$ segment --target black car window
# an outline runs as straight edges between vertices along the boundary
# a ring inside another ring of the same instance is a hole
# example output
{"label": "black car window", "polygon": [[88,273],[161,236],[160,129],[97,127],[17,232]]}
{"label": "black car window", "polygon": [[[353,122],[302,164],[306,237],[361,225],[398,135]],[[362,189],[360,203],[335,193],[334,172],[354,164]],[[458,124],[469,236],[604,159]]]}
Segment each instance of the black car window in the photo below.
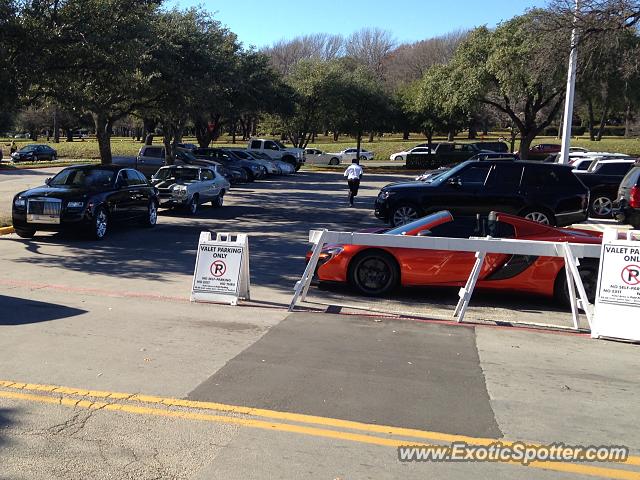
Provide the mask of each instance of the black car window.
{"label": "black car window", "polygon": [[261,141],[257,140],[255,140],[251,142],[250,148],[255,149],[260,149],[261,147]]}
{"label": "black car window", "polygon": [[543,188],[555,188],[560,182],[560,175],[556,168],[544,168],[543,166],[531,165],[527,165],[524,172],[523,183],[530,187]]}
{"label": "black car window", "polygon": [[103,169],[72,168],[63,170],[49,181],[49,186],[63,186],[86,187],[107,187],[112,185],[115,174],[113,170]]}
{"label": "black car window", "polygon": [[159,147],[146,147],[143,153],[143,156],[145,156],[157,158],[161,158],[163,155],[163,148]]}
{"label": "black car window", "polygon": [[596,173],[604,175],[625,175],[633,165],[633,163],[613,163],[601,164],[599,169],[597,169]]}
{"label": "black car window", "polygon": [[271,141],[265,141],[264,144],[264,148],[267,149],[274,150],[278,150],[278,148],[275,142]]}
{"label": "black car window", "polygon": [[516,188],[520,185],[523,169],[522,165],[519,165],[511,163],[506,163],[502,164],[496,164],[492,169],[486,184],[487,187],[496,188]]}
{"label": "black car window", "polygon": [[491,165],[489,164],[479,164],[477,165],[472,165],[459,173],[458,176],[463,184],[477,184],[481,185],[484,184],[490,169]]}
{"label": "black car window", "polygon": [[621,182],[620,187],[630,188],[640,184],[640,166],[631,169],[626,175]]}
{"label": "black car window", "polygon": [[590,160],[585,160],[587,161],[582,161],[576,168],[576,170],[581,171],[587,171],[592,163],[594,161]]}
{"label": "black car window", "polygon": [[232,153],[238,157],[242,159],[251,159],[251,156],[249,155],[245,152],[241,150],[233,150]]}
{"label": "black car window", "polygon": [[136,170],[132,170],[132,172],[137,176],[140,185],[148,185],[148,183],[146,177],[140,172]]}

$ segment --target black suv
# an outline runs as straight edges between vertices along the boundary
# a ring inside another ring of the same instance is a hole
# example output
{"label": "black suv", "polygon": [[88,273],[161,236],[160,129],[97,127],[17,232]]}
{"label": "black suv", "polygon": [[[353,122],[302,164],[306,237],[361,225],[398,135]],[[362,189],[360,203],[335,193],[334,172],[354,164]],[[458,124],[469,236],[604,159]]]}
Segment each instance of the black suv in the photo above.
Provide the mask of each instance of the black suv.
{"label": "black suv", "polygon": [[614,205],[614,215],[617,220],[623,223],[630,223],[634,229],[640,229],[640,162],[637,162],[635,166],[631,169],[623,179],[620,184],[617,196],[617,200]]}
{"label": "black suv", "polygon": [[531,220],[553,225],[564,226],[586,220],[589,197],[589,191],[572,172],[571,166],[522,161],[503,161],[499,160],[477,161],[470,160],[462,163],[432,180],[390,184],[381,190],[375,202],[375,215],[395,226],[401,225],[424,215],[445,209],[456,215],[488,214],[491,210],[520,215]]}

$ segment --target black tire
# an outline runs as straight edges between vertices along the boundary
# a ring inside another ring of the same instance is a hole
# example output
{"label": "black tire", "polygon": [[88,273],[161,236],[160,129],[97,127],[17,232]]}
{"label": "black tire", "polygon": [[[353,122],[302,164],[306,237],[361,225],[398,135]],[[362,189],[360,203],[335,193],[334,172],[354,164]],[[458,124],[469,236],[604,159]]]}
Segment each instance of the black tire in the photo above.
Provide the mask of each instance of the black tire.
{"label": "black tire", "polygon": [[14,228],[16,233],[19,237],[29,239],[34,237],[36,232],[36,230],[31,228]]}
{"label": "black tire", "polygon": [[243,169],[247,175],[247,181],[250,182],[254,182],[255,180],[255,176],[251,170],[252,169],[247,168],[243,168]]}
{"label": "black tire", "polygon": [[392,291],[398,286],[400,279],[400,272],[396,259],[386,252],[379,250],[370,250],[359,254],[352,260],[349,269],[349,281],[352,286],[361,293],[368,296],[382,296]]}
{"label": "black tire", "polygon": [[90,234],[93,239],[98,240],[103,240],[107,234],[108,230],[109,222],[109,217],[107,211],[102,207],[97,207],[94,213],[91,230]]}
{"label": "black tire", "polygon": [[[589,302],[594,303],[596,295],[599,265],[597,261],[589,261],[582,259],[578,270],[582,279]],[[559,272],[556,278],[554,286],[554,296],[557,302],[566,307],[570,306],[570,299],[567,284],[565,266]],[[576,296],[578,292],[576,288]]]}
{"label": "black tire", "polygon": [[211,203],[213,208],[219,208],[223,206],[224,202],[224,197],[225,193],[223,189],[219,194]]}
{"label": "black tire", "polygon": [[57,155],[55,154],[54,153],[51,157],[51,161],[56,161],[57,159]]}
{"label": "black tire", "polygon": [[594,218],[604,219],[605,218],[612,218],[613,208],[613,200],[606,195],[602,195],[596,194],[593,200],[590,204],[589,209],[589,214]]}
{"label": "black tire", "polygon": [[421,211],[414,205],[407,203],[396,206],[391,213],[390,222],[393,227],[397,227],[415,220],[422,216]]}
{"label": "black tire", "polygon": [[143,218],[141,222],[143,226],[150,228],[154,227],[157,223],[158,211],[158,207],[157,202],[151,201],[148,206],[146,215]]}
{"label": "black tire", "polygon": [[338,165],[340,164],[340,160],[336,157],[334,157],[330,159],[329,165]]}
{"label": "black tire", "polygon": [[361,155],[360,157],[360,161],[364,161],[368,159],[367,158],[365,155]]}
{"label": "black tire", "polygon": [[[555,217],[551,212],[544,208],[528,208],[521,212],[520,216],[533,221],[547,225],[554,226],[556,225],[556,221]],[[547,220],[543,220],[544,217]]]}
{"label": "black tire", "polygon": [[199,202],[199,198],[198,194],[194,194],[191,199],[189,203],[186,207],[190,215],[196,215],[196,214],[198,210]]}

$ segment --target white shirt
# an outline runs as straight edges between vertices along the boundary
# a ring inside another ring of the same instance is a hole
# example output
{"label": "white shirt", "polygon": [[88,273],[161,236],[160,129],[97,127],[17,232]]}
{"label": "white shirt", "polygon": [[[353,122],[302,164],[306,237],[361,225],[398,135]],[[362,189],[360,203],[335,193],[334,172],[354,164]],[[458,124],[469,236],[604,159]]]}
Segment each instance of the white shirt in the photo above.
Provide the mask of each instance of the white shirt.
{"label": "white shirt", "polygon": [[363,174],[363,170],[361,166],[357,164],[352,164],[344,171],[344,176],[348,178],[348,180],[356,179],[360,179],[360,178]]}

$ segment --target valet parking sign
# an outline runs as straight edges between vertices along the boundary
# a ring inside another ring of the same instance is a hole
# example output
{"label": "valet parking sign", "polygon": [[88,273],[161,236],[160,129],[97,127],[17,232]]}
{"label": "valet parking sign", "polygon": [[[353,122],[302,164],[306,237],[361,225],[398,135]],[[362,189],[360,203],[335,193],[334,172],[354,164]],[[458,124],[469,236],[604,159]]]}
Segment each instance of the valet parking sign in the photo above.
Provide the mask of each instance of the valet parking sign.
{"label": "valet parking sign", "polygon": [[202,232],[199,241],[192,288],[191,301],[197,301],[230,303],[234,306],[239,298],[249,299],[249,282],[248,245],[246,235],[218,234],[216,239],[212,241],[210,232]]}
{"label": "valet parking sign", "polygon": [[603,240],[594,321],[592,336],[605,336],[635,340],[640,340],[640,241],[633,240],[634,232],[629,232],[627,240],[618,240],[617,231],[606,231]]}

